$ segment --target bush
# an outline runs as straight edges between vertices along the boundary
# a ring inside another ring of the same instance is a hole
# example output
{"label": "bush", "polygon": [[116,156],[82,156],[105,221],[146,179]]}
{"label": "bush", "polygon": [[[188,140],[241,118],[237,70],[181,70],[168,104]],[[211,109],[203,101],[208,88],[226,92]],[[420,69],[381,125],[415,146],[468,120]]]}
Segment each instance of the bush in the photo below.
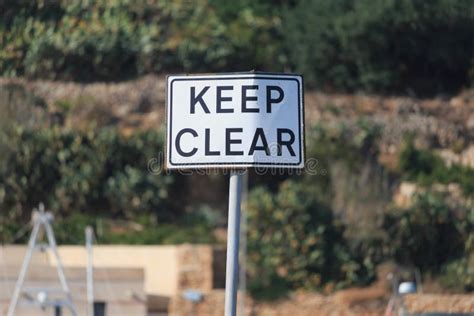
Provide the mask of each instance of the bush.
{"label": "bush", "polygon": [[431,1],[415,0],[357,1],[351,0],[329,1],[302,0],[284,15],[284,43],[289,54],[289,59],[297,72],[303,73],[308,84],[322,88],[353,91],[357,90],[391,92],[405,92],[410,89],[420,93],[438,93],[442,91],[451,91],[470,85],[474,67],[474,47],[472,43],[474,20],[474,2],[467,0],[441,0]]}
{"label": "bush", "polygon": [[[157,217],[153,214],[138,215],[133,221],[129,220],[112,219],[105,215],[91,216],[90,214],[78,213],[77,212],[66,216],[59,215],[54,217],[53,227],[57,244],[66,244],[85,245],[85,230],[87,226],[93,227],[97,244],[139,244],[143,245],[164,244],[177,244],[186,243],[201,244],[205,243],[210,244],[217,242],[212,233],[212,225],[203,218],[192,216],[184,216],[176,223],[158,222]],[[15,223],[7,222],[0,227],[3,236],[9,236],[9,238],[2,238],[8,242],[21,243],[27,243],[31,232],[31,227],[22,223]]]}
{"label": "bush", "polygon": [[298,1],[239,0],[230,2],[221,0],[199,0],[192,3],[154,0],[85,1],[79,0],[42,2],[8,1],[0,3],[2,22],[0,26],[0,74],[4,75],[88,81],[125,79],[129,77],[152,72],[205,72],[262,70],[271,71],[295,71],[305,75],[305,82],[311,86],[330,90],[400,92],[414,91],[420,93],[450,92],[472,84],[474,66],[472,38],[474,3],[469,0],[411,0],[357,1],[353,0],[319,1],[306,0]]}
{"label": "bush", "polygon": [[45,123],[47,117],[46,112],[46,104],[43,99],[39,98],[30,92],[26,91],[23,86],[16,84],[6,84],[0,86],[0,161],[0,174],[4,169],[6,160],[14,149],[15,145],[13,142],[15,130],[19,125],[29,128],[34,128]]}
{"label": "bush", "polygon": [[454,164],[448,167],[443,160],[432,151],[423,149],[417,149],[414,144],[413,139],[409,137],[401,150],[399,158],[399,170],[405,179],[416,182],[422,185],[427,186],[437,183],[445,184],[454,183],[458,183],[467,195],[474,193],[474,169],[459,165]]}
{"label": "bush", "polygon": [[184,243],[205,244],[211,244],[216,242],[212,230],[212,225],[203,218],[198,218],[200,216],[186,215],[180,217],[178,221],[171,223],[159,222],[155,216],[140,216],[133,222],[127,224],[133,224],[134,228],[126,227],[121,230],[117,228],[117,223],[111,222],[106,223],[102,229],[102,234],[98,236],[99,242],[110,244],[180,244]]}
{"label": "bush", "polygon": [[248,253],[249,265],[248,270],[250,277],[249,288],[252,294],[259,298],[271,298],[275,296],[284,294],[286,290],[299,288],[314,289],[320,288],[329,282],[339,283],[338,286],[356,283],[360,279],[358,274],[360,265],[352,260],[351,256],[347,251],[343,238],[343,228],[333,219],[331,209],[319,202],[314,190],[303,184],[289,180],[283,182],[276,194],[271,194],[267,189],[257,188],[250,194],[248,209]]}
{"label": "bush", "polygon": [[440,280],[442,285],[449,288],[452,288],[463,291],[474,291],[474,217],[474,210],[470,212],[464,221],[464,230],[467,234],[464,239],[465,240],[464,249],[464,255],[460,258],[455,259],[451,261],[442,268]]}
{"label": "bush", "polygon": [[[0,12],[4,12],[6,19],[0,29],[4,48],[0,53],[0,73],[7,75],[23,75],[34,77],[88,81],[123,79],[140,74],[167,70],[182,71],[226,71],[249,70],[278,64],[278,52],[274,37],[279,20],[257,14],[253,6],[247,6],[230,17],[205,0],[196,1],[192,6],[185,2],[151,1],[132,1],[128,0],[112,1],[100,0],[90,4],[81,0],[42,3],[19,3],[12,6],[0,4]],[[215,0],[217,6],[222,4]]]}
{"label": "bush", "polygon": [[466,257],[453,261],[447,264],[443,267],[441,276],[440,277],[440,282],[444,287],[454,289],[460,291],[474,291],[474,270],[473,272],[474,258],[467,256]]}
{"label": "bush", "polygon": [[458,259],[468,255],[466,247],[470,234],[474,229],[474,221],[472,221],[472,209],[454,210],[445,203],[442,197],[428,192],[415,197],[413,206],[405,210],[395,210],[385,214],[382,226],[388,237],[387,251],[386,255],[395,258],[399,263],[418,267],[427,272],[439,273],[444,265],[450,261]]}
{"label": "bush", "polygon": [[[156,156],[163,150],[162,135],[152,131],[138,133],[130,137],[121,136],[116,129],[104,129],[88,132],[62,131],[57,128],[50,129],[28,130],[20,129],[15,140],[14,152],[8,158],[4,172],[0,173],[0,210],[3,223],[21,222],[25,223],[29,220],[31,209],[37,206],[39,202],[43,202],[59,217],[68,216],[78,212],[97,215],[106,214],[111,217],[131,218],[144,213],[155,213],[160,221],[174,218],[177,214],[168,209],[168,189],[173,180],[171,176],[150,174],[147,167],[149,159]],[[3,242],[8,237],[2,236]]]}

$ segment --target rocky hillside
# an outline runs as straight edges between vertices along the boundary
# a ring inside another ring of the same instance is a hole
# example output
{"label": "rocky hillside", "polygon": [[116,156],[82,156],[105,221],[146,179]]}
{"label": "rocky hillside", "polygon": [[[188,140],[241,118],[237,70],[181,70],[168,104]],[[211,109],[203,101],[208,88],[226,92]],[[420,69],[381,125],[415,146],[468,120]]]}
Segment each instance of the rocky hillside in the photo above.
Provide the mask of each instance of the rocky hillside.
{"label": "rocky hillside", "polygon": [[[415,142],[418,147],[432,149],[438,152],[448,165],[455,163],[474,168],[474,90],[466,90],[460,94],[453,96],[442,96],[432,99],[423,99],[406,96],[387,96],[356,94],[327,94],[316,91],[305,91],[306,127],[310,128],[316,124],[323,124],[330,129],[338,129],[342,126],[350,132],[359,129],[361,120],[380,127],[380,135],[378,160],[379,164],[389,170],[395,169],[401,145],[405,136],[411,133],[416,135]],[[124,134],[130,134],[139,129],[160,129],[164,127],[165,115],[165,78],[151,75],[132,81],[113,83],[100,83],[86,84],[82,83],[0,78],[0,106],[6,108],[26,106],[21,112],[35,113],[29,120],[41,125],[59,123],[67,128],[82,129],[112,125],[119,127]],[[371,165],[363,172],[367,178],[375,179],[375,189],[381,191],[375,194],[382,197],[385,193],[383,187],[390,186],[385,179],[384,173]],[[390,196],[397,190],[396,203],[402,205],[418,190],[415,186],[403,183],[400,187],[387,189]],[[335,209],[345,209],[349,213],[358,213],[367,208],[360,205],[351,206],[346,203],[348,193],[338,190],[344,196],[335,198]],[[341,175],[333,178],[349,178],[343,167],[334,162],[331,172]],[[354,186],[360,186],[360,173],[354,177]],[[372,206],[388,202],[384,199],[376,202]],[[17,114],[18,120],[24,120],[23,115]],[[335,184],[342,188],[344,184]],[[351,185],[347,191],[353,190]]]}
{"label": "rocky hillside", "polygon": [[[474,136],[474,90],[467,90],[453,97],[443,96],[432,99],[420,99],[415,97],[366,95],[328,94],[312,91],[306,91],[305,98],[306,120],[307,127],[319,122],[335,125],[345,124],[350,128],[356,120],[362,117],[375,122],[383,127],[382,152],[386,154],[394,153],[404,134],[408,132],[419,132],[419,143],[432,148],[444,149],[447,158],[474,166],[474,161],[467,156],[473,155],[469,146]],[[94,121],[101,125],[115,124],[125,130],[136,128],[158,128],[164,121],[165,93],[165,78],[151,75],[132,81],[117,83],[99,83],[87,84],[68,82],[42,81],[29,81],[21,79],[0,78],[0,86],[3,94],[13,85],[18,86],[30,93],[44,100],[48,112],[52,115],[59,112],[66,112],[66,125],[73,128],[79,128]]]}
{"label": "rocky hillside", "polygon": [[[416,135],[415,140],[417,147],[436,150],[447,164],[459,164],[474,168],[474,90],[467,90],[456,96],[442,96],[432,99],[423,99],[405,96],[395,96],[332,94],[327,94],[315,91],[306,91],[305,95],[306,123],[307,129],[318,123],[338,130],[342,126],[350,132],[359,129],[361,120],[381,128],[378,159],[380,164],[390,170],[396,168],[400,147],[405,136],[411,133]],[[5,108],[12,107],[18,108],[18,104],[31,104],[27,111],[35,113],[33,120],[37,124],[45,124],[60,123],[67,128],[80,129],[113,125],[119,127],[124,134],[130,134],[139,129],[159,129],[164,127],[165,115],[165,78],[151,75],[136,80],[118,83],[102,83],[84,84],[80,83],[0,78],[0,105]],[[405,195],[409,196],[417,190],[408,186],[398,188],[402,195],[399,199],[403,200]],[[377,178],[377,170],[368,170],[368,177]],[[341,168],[334,165],[333,172],[344,172]],[[339,205],[338,209],[348,205]]]}

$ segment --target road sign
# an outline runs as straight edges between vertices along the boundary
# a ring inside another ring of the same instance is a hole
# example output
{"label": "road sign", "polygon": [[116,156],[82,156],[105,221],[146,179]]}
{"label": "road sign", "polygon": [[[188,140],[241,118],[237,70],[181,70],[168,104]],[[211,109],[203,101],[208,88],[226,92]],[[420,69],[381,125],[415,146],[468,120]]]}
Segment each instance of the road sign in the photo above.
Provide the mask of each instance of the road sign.
{"label": "road sign", "polygon": [[168,169],[203,168],[232,168],[229,181],[228,229],[226,269],[225,316],[236,316],[237,283],[239,273],[238,252],[239,247],[242,179],[242,169],[249,167],[269,167],[300,168],[304,167],[304,128],[303,83],[302,77],[297,75],[258,73],[240,74],[196,75],[188,76],[172,75],[167,78],[167,139],[166,164]]}
{"label": "road sign", "polygon": [[261,166],[268,167],[302,168],[304,163],[304,135],[303,81],[300,75],[256,73],[241,74],[193,75],[170,75],[167,80],[167,146],[166,161],[168,169],[203,168],[240,168]]}

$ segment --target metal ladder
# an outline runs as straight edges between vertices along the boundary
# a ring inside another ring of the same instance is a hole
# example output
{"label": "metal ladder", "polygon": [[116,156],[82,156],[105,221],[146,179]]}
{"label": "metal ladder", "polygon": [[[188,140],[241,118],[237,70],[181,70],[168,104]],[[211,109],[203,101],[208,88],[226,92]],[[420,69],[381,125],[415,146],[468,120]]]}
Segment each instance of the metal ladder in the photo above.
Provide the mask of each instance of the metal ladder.
{"label": "metal ladder", "polygon": [[[63,267],[57,250],[57,246],[53,230],[51,224],[53,220],[53,216],[50,212],[46,212],[43,204],[41,202],[38,208],[33,210],[32,221],[33,227],[31,235],[29,240],[28,247],[12,297],[8,309],[7,316],[14,316],[21,294],[27,297],[37,305],[42,308],[51,307],[57,308],[64,307],[68,309],[73,316],[77,316],[76,306],[73,301],[71,293],[67,283]],[[37,288],[23,288],[32,257],[36,250],[44,251],[49,248],[54,255],[57,265],[57,272],[61,288],[59,289]],[[65,294],[63,299],[51,301],[48,300],[48,293],[54,293]],[[38,242],[42,229],[46,234],[47,244]]]}

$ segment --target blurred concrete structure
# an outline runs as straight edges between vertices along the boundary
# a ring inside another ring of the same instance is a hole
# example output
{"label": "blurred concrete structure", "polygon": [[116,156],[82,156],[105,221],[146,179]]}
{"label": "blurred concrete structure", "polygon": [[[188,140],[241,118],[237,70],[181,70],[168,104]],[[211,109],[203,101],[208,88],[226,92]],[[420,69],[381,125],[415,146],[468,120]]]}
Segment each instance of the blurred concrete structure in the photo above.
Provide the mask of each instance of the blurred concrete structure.
{"label": "blurred concrete structure", "polygon": [[[182,301],[182,293],[190,288],[206,295],[223,289],[225,284],[225,250],[206,245],[150,246],[94,245],[94,267],[95,301],[105,305],[106,316],[132,315],[137,316],[187,315],[179,308],[188,309],[187,303]],[[70,285],[74,301],[78,308],[78,315],[85,315],[87,306],[86,283],[86,268],[87,260],[85,246],[59,246],[58,251],[65,270],[67,280]],[[0,315],[5,315],[15,282],[26,251],[26,246],[2,246],[0,252]],[[50,251],[36,253],[32,258],[31,269],[27,277],[27,285],[31,287],[39,286],[58,287],[55,258]],[[55,315],[53,309],[45,312],[28,310],[23,307],[16,314],[24,316]],[[214,302],[223,307],[224,302],[222,296],[222,302]],[[62,315],[69,315],[64,311]]]}
{"label": "blurred concrete structure", "polygon": [[[115,315],[130,315],[145,316],[147,311],[146,302],[146,294],[144,290],[144,273],[142,268],[114,267],[108,268],[97,268],[94,273],[96,294],[95,301],[100,309],[106,307],[104,316]],[[25,246],[5,246],[0,248],[0,296],[1,314],[5,316],[26,250]],[[33,255],[31,265],[26,278],[25,287],[30,288],[45,288],[52,289],[59,288],[59,282],[57,272],[53,262],[51,262],[52,254],[47,252],[38,252]],[[67,265],[64,270],[79,315],[86,315],[87,302],[86,297],[86,269]],[[43,311],[30,303],[36,298],[23,295],[15,314],[23,316],[57,315],[53,307]],[[50,300],[55,300],[55,293],[51,291],[48,295]],[[68,315],[67,311],[62,311],[62,315]]]}
{"label": "blurred concrete structure", "polygon": [[[204,245],[180,245],[178,246],[94,246],[95,301],[105,308],[105,316],[223,316],[224,306],[225,249]],[[383,315],[384,304],[379,311],[370,313],[355,304],[362,299],[363,292],[369,296],[373,295],[375,289],[373,285],[365,290],[361,288],[345,290],[336,295],[326,296],[319,293],[302,292],[296,293],[287,299],[274,302],[256,302],[246,295],[244,316],[256,315],[260,316],[291,315],[305,316],[322,315]],[[85,247],[77,246],[60,246],[58,249],[79,315],[86,315],[86,267]],[[5,315],[21,264],[26,251],[26,246],[0,246],[0,316]],[[472,315],[474,304],[473,295],[430,295],[410,294],[405,297],[405,302],[411,311],[420,313],[426,310],[425,306],[432,306],[432,310],[445,310]],[[30,272],[26,279],[29,286],[59,286],[52,255],[47,252],[37,252],[33,257]],[[55,315],[53,310],[42,311],[27,309],[20,306],[17,316],[51,316]],[[189,288],[202,294],[202,299],[196,304],[186,299],[183,295]],[[351,306],[357,306],[359,313],[354,311]]]}
{"label": "blurred concrete structure", "polygon": [[[97,269],[95,272],[95,285],[96,291],[95,301],[97,305],[102,305],[105,310],[104,316],[108,315],[121,316],[137,315],[138,316],[146,316],[146,296],[143,290],[144,275],[142,269]],[[86,315],[87,311],[86,290],[86,274],[84,269],[72,268],[66,268],[65,272],[72,295],[77,308],[78,315]],[[26,284],[29,288],[42,288],[46,287],[50,289],[58,288],[59,284],[56,269],[51,267],[43,266],[35,266],[30,269]],[[0,299],[2,307],[1,315],[5,315],[8,305],[19,271],[19,267],[10,266],[2,268],[3,279],[0,289]],[[58,315],[54,307],[49,308],[42,310],[36,306],[31,304],[35,297],[26,297],[24,294],[16,310],[16,315],[29,316]],[[48,297],[51,301],[56,299],[54,292],[48,292]],[[69,311],[63,310],[59,315],[69,315]]]}

